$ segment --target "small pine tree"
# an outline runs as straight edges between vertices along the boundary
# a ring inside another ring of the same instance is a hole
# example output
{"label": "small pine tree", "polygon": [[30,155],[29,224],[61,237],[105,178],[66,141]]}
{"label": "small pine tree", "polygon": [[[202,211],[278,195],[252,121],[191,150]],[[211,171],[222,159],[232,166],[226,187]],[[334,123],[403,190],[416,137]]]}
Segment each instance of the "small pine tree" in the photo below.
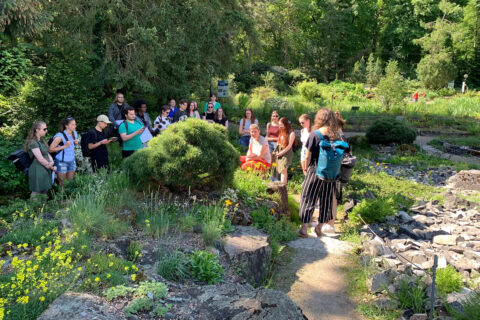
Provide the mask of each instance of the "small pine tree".
{"label": "small pine tree", "polygon": [[437,90],[446,86],[448,82],[449,82],[455,78],[457,70],[452,60],[451,54],[447,52],[442,52],[434,54],[429,54],[423,57],[420,61],[417,66],[417,76],[419,81],[427,88],[433,89]]}
{"label": "small pine tree", "polygon": [[377,91],[377,95],[380,96],[387,111],[389,110],[390,106],[394,104],[399,103],[404,99],[405,93],[405,83],[404,79],[399,70],[397,61],[391,60],[388,64],[385,70],[385,76],[381,78],[378,84]]}
{"label": "small pine tree", "polygon": [[366,81],[366,76],[367,72],[366,65],[364,57],[363,56],[360,60],[355,63],[352,71],[350,77],[351,81],[359,83],[365,83]]}
{"label": "small pine tree", "polygon": [[382,63],[380,59],[378,58],[377,57],[376,61],[372,52],[369,56],[367,63],[366,70],[366,77],[367,83],[370,87],[371,88],[376,85],[378,84],[382,75]]}

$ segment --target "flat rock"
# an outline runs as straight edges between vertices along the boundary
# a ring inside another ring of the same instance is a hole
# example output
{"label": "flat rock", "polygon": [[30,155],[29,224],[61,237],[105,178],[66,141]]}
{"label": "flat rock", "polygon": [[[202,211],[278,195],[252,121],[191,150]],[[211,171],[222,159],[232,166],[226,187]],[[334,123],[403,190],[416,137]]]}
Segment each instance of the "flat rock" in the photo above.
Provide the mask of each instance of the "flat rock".
{"label": "flat rock", "polygon": [[396,273],[391,270],[386,270],[386,271],[373,275],[373,277],[369,279],[367,279],[367,286],[368,290],[372,293],[378,293],[386,289],[396,276]]}
{"label": "flat rock", "polygon": [[66,292],[55,300],[53,302],[40,316],[38,320],[56,320],[60,319],[77,320],[83,320],[87,319],[98,320],[112,320],[125,319],[124,315],[113,307],[109,305],[101,298],[90,294],[82,293]]}
{"label": "flat rock", "polygon": [[480,190],[480,170],[462,170],[447,180],[447,185],[453,188],[463,190]]}
{"label": "flat rock", "polygon": [[271,256],[271,249],[269,245],[269,236],[255,228],[243,226],[237,226],[233,234],[224,237],[225,243],[224,249],[231,262],[239,267],[242,271],[243,276],[250,282],[258,284],[262,282],[266,275]]}
{"label": "flat rock", "polygon": [[433,237],[433,242],[437,244],[444,245],[455,246],[458,238],[456,235],[437,235]]}
{"label": "flat rock", "polygon": [[288,245],[290,247],[303,250],[313,250],[321,253],[337,255],[346,255],[352,252],[354,245],[351,243],[333,238],[324,236],[324,237],[299,238],[299,239],[289,242]]}

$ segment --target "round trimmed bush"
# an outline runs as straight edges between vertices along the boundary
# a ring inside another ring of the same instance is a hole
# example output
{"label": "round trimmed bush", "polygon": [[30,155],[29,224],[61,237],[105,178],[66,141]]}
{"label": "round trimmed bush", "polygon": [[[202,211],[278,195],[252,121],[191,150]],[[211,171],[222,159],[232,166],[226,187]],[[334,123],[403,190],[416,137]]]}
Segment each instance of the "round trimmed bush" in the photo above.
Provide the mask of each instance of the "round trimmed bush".
{"label": "round trimmed bush", "polygon": [[239,167],[239,153],[228,140],[227,130],[222,126],[197,119],[189,119],[184,122],[180,122],[170,126],[163,132],[149,142],[149,147],[136,152],[124,161],[123,167],[131,180],[144,187],[152,183],[165,186],[174,189],[184,189],[205,186],[220,188],[233,182],[234,171]]}
{"label": "round trimmed bush", "polygon": [[393,143],[404,144],[412,144],[415,140],[416,136],[416,132],[410,128],[402,122],[392,119],[381,119],[376,121],[367,129],[366,136],[370,144],[389,144]]}

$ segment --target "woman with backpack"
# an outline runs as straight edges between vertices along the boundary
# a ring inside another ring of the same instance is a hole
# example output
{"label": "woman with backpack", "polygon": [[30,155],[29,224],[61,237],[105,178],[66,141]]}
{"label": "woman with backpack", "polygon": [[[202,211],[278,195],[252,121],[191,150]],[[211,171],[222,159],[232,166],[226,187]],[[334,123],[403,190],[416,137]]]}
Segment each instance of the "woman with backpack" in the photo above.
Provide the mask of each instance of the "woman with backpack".
{"label": "woman with backpack", "polygon": [[52,186],[52,171],[57,171],[53,160],[48,151],[48,147],[44,140],[44,137],[47,132],[47,127],[45,122],[41,121],[35,121],[30,130],[26,140],[24,149],[32,160],[32,162],[28,170],[29,189],[31,192],[31,198],[38,194],[45,194]]}
{"label": "woman with backpack", "polygon": [[308,237],[308,224],[311,220],[317,201],[321,202],[320,203],[318,224],[315,228],[315,232],[318,236],[322,236],[322,225],[333,219],[333,207],[336,206],[336,181],[339,177],[341,162],[343,156],[343,152],[348,148],[348,144],[340,140],[337,120],[332,110],[328,108],[322,108],[317,113],[315,117],[313,129],[308,138],[306,144],[306,151],[305,160],[307,164],[307,171],[305,179],[302,186],[302,190],[300,202],[300,219],[302,224],[298,234],[301,237]]}
{"label": "woman with backpack", "polygon": [[53,137],[49,143],[49,151],[54,157],[55,166],[57,167],[57,176],[60,186],[63,187],[65,179],[72,180],[74,177],[76,169],[75,154],[74,150],[79,141],[78,140],[78,136],[76,130],[76,120],[72,117],[61,119],[59,127],[59,132]]}
{"label": "woman with backpack", "polygon": [[274,169],[274,176],[277,177],[280,175],[280,180],[283,185],[287,185],[288,175],[288,169],[292,162],[294,151],[293,153],[293,148],[297,146],[296,136],[294,131],[288,119],[282,116],[279,121],[279,130],[278,143],[274,150],[273,155],[276,159],[276,165]]}

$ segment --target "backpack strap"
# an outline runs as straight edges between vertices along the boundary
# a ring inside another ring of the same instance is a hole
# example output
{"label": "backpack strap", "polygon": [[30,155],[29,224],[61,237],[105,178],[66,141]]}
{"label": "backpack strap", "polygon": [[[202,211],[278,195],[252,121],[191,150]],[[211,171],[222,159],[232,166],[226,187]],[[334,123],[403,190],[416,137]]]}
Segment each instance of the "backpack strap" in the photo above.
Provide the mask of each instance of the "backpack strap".
{"label": "backpack strap", "polygon": [[[65,132],[63,131],[61,132],[63,136],[65,139],[65,145],[68,140],[69,142],[69,140]],[[62,153],[62,163],[64,160],[65,148],[64,150],[63,148]],[[73,136],[73,133],[72,134]]]}

